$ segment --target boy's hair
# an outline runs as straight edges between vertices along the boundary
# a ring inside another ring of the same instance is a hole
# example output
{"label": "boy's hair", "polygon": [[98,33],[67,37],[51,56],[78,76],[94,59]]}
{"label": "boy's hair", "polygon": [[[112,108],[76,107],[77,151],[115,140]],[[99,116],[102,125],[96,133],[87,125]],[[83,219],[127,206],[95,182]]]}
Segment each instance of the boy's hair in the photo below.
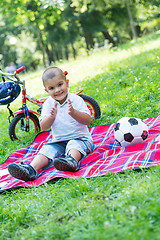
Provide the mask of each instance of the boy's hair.
{"label": "boy's hair", "polygon": [[60,68],[56,67],[51,67],[47,69],[43,72],[42,79],[44,87],[45,87],[45,84],[47,80],[52,79],[56,77],[57,77],[61,76],[65,81],[66,79],[66,77],[64,73]]}

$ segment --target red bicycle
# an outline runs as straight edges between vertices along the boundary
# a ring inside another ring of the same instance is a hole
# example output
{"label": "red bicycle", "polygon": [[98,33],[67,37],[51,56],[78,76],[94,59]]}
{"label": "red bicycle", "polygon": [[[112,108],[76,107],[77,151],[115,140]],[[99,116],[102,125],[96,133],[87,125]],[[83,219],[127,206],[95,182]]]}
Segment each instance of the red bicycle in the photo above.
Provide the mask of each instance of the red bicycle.
{"label": "red bicycle", "polygon": [[[32,133],[36,133],[40,131],[40,126],[38,118],[41,114],[42,106],[47,97],[46,97],[39,99],[32,97],[26,93],[25,80],[21,81],[18,75],[20,72],[25,70],[24,66],[15,71],[13,74],[7,73],[2,72],[2,70],[0,70],[0,76],[2,77],[3,83],[0,83],[0,105],[7,105],[8,110],[10,115],[9,114],[9,135],[12,141],[15,140],[21,140],[25,138],[29,132]],[[82,90],[77,93],[76,94],[83,98],[86,103],[88,108],[91,112],[92,120],[99,118],[100,118],[101,114],[100,106],[99,105],[96,100],[89,96],[84,94],[80,94],[84,91]],[[10,103],[13,102],[19,95],[21,91],[22,93],[22,105],[18,111],[14,112],[13,113],[10,107]],[[37,111],[36,111],[29,109],[27,105],[27,101],[28,101],[38,106],[38,107]],[[7,78],[10,81],[6,81]],[[20,84],[22,86],[22,90],[20,86]],[[10,120],[11,116],[13,120]]]}

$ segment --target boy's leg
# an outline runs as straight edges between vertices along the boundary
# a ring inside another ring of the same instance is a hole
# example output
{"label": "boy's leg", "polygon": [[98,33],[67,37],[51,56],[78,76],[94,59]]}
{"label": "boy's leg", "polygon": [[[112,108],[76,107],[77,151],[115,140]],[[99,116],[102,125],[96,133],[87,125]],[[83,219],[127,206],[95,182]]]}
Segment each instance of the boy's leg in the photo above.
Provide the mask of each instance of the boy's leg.
{"label": "boy's leg", "polygon": [[38,154],[38,156],[37,154],[33,160],[30,165],[38,172],[39,170],[47,166],[49,162],[49,158],[41,154]]}
{"label": "boy's leg", "polygon": [[92,150],[93,145],[93,141],[91,140],[83,140],[85,141],[78,139],[74,140],[70,140],[67,145],[66,148],[66,157],[60,157],[55,159],[53,163],[54,167],[59,170],[62,171],[70,171],[75,172],[79,170],[79,166],[78,161],[88,153]]}
{"label": "boy's leg", "polygon": [[70,155],[65,156],[63,157],[64,156],[54,159],[54,160],[53,164],[56,169],[62,171],[68,171],[75,172],[79,170],[79,166],[78,161],[77,161]]}
{"label": "boy's leg", "polygon": [[83,158],[90,152],[92,151],[93,145],[93,140],[88,138],[84,139],[86,140],[80,139],[70,140],[67,145],[66,148],[66,156],[71,156],[78,162]]}
{"label": "boy's leg", "polygon": [[82,157],[82,155],[80,151],[76,149],[73,148],[69,150],[67,154],[68,155],[72,156],[78,163]]}
{"label": "boy's leg", "polygon": [[38,177],[37,171],[47,164],[49,161],[49,159],[43,155],[39,154],[34,158],[34,159],[31,164],[27,164],[21,163],[22,164],[13,163],[8,165],[8,170],[11,175],[16,178],[22,180],[27,181],[31,181],[37,179]]}
{"label": "boy's leg", "polygon": [[20,163],[22,164],[13,163],[8,166],[8,170],[11,175],[16,178],[19,179],[26,181],[34,180],[39,177],[38,176],[37,172],[48,165],[50,159],[52,159],[52,160],[60,155],[64,154],[65,149],[66,145],[66,142],[63,142],[59,143],[52,143],[44,144],[42,148],[40,149],[39,153],[35,157],[31,163],[32,164],[28,164]]}

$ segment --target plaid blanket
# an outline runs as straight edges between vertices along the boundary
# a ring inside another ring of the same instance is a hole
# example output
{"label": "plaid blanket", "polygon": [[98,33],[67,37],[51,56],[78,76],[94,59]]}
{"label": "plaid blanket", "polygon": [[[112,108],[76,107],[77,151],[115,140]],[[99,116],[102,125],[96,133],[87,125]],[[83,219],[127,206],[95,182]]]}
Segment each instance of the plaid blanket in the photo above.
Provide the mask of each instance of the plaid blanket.
{"label": "plaid blanket", "polygon": [[43,132],[37,135],[34,141],[31,145],[18,150],[12,153],[5,162],[0,165],[0,191],[6,190],[11,188],[20,187],[27,187],[38,186],[47,182],[51,180],[51,179],[63,177],[64,178],[77,178],[84,177],[88,178],[101,176],[105,175],[109,172],[115,173],[131,169],[144,168],[159,165],[160,163],[160,116],[150,118],[143,121],[149,126],[149,135],[147,139],[144,143],[130,146],[126,147],[120,147],[114,138],[114,128],[115,124],[98,126],[90,128],[90,131],[92,135],[95,146],[96,146],[93,152],[88,155],[84,159],[80,161],[80,170],[77,172],[64,172],[56,170],[53,166],[48,167],[47,169],[43,169],[38,172],[39,178],[33,181],[24,182],[24,181],[16,179],[10,176],[7,169],[8,164],[15,162],[18,163],[22,161],[25,163],[30,163],[38,152],[44,143],[48,141],[51,137],[51,132]]}

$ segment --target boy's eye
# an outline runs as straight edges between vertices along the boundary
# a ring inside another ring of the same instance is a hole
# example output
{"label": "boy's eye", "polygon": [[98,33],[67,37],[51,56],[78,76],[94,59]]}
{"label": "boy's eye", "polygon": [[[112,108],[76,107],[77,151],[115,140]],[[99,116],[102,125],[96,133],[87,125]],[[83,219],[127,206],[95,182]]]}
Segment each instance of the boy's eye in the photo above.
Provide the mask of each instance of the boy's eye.
{"label": "boy's eye", "polygon": [[63,84],[64,83],[59,83],[59,86],[62,86]]}
{"label": "boy's eye", "polygon": [[50,86],[49,90],[53,90],[55,88],[51,87]]}

